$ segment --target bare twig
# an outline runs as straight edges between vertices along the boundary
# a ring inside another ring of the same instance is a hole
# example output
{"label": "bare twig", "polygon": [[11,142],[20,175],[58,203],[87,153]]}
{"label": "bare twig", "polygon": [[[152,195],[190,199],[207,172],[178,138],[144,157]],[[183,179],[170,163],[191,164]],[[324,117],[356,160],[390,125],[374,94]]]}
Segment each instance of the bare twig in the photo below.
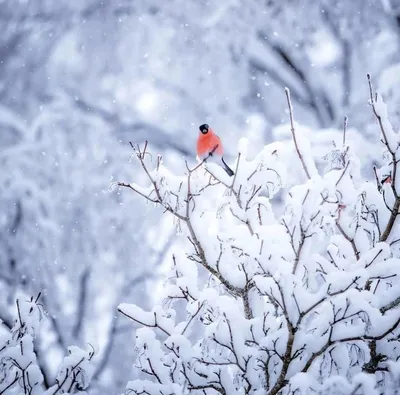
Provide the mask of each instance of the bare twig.
{"label": "bare twig", "polygon": [[399,214],[400,204],[400,197],[396,198],[396,199],[392,209],[390,217],[385,229],[380,238],[380,241],[386,241],[390,235],[391,232],[395,223],[396,219]]}
{"label": "bare twig", "polygon": [[343,130],[343,137],[342,144],[344,148],[346,141],[347,124],[348,122],[348,117],[346,116],[344,117]]}
{"label": "bare twig", "polygon": [[156,313],[154,313],[154,323],[152,324],[148,324],[144,323],[128,314],[123,311],[119,308],[118,307],[118,311],[128,318],[140,324],[140,325],[149,327],[153,328],[157,328],[161,330],[162,332],[168,336],[172,335],[165,329],[158,324],[157,319]]}
{"label": "bare twig", "polygon": [[376,166],[374,164],[373,169],[375,177],[375,179],[378,191],[381,191],[382,187],[378,177],[377,170]]}
{"label": "bare twig", "polygon": [[118,182],[117,185],[119,186],[128,188],[132,190],[136,193],[148,200],[154,203],[158,203],[158,200],[153,199],[146,195],[141,192],[135,188],[130,184],[129,184],[122,182]]}
{"label": "bare twig", "polygon": [[339,231],[344,238],[351,244],[356,260],[359,260],[359,257],[360,253],[357,248],[354,238],[352,238],[346,233],[342,227],[339,222],[339,220],[337,220],[336,223],[336,225]]}
{"label": "bare twig", "polygon": [[241,152],[239,152],[238,155],[236,166],[234,177],[231,185],[231,190],[233,190],[235,183],[238,171],[240,161],[241,157]]}
{"label": "bare twig", "polygon": [[184,335],[186,331],[192,322],[196,317],[199,313],[204,305],[205,302],[203,301],[204,302],[200,303],[198,308],[196,312],[193,314],[191,316],[187,322],[181,333],[181,335]]}
{"label": "bare twig", "polygon": [[294,142],[297,153],[300,160],[305,173],[308,179],[312,179],[308,170],[302,154],[299,148],[296,136],[296,131],[295,133],[293,114],[293,109],[290,96],[290,90],[286,86],[285,90],[289,111],[290,120],[292,137]]}

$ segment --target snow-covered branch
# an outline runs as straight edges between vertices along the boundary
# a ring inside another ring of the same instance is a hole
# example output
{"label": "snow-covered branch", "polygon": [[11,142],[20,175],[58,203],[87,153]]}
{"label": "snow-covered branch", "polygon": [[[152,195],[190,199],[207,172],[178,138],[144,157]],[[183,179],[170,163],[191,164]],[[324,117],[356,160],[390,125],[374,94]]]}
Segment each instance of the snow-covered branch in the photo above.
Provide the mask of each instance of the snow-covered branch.
{"label": "snow-covered branch", "polygon": [[[400,205],[399,187],[400,183],[397,176],[399,169],[400,154],[399,150],[400,140],[398,135],[394,130],[388,118],[387,108],[381,96],[377,93],[374,94],[370,74],[367,74],[368,79],[370,96],[370,102],[374,115],[378,122],[381,133],[382,140],[386,148],[389,158],[389,162],[384,168],[380,169],[381,183],[384,184],[389,185],[391,190],[393,203],[390,209],[390,218],[380,238],[382,241],[386,241],[389,237],[394,226],[396,220],[399,213]],[[386,187],[383,193],[388,192]]]}

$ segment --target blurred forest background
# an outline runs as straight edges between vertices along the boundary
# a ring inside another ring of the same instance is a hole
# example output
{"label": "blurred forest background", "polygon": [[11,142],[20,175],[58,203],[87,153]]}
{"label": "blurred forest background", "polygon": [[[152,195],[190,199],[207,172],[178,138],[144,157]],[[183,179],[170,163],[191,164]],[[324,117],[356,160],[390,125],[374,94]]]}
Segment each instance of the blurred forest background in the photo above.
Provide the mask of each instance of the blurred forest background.
{"label": "blurred forest background", "polygon": [[154,152],[160,152],[169,167],[182,170],[182,157],[195,162],[194,148],[199,124],[209,122],[225,142],[228,161],[234,161],[238,138],[248,136],[254,154],[266,142],[289,138],[288,117],[283,89],[287,85],[291,90],[296,120],[309,128],[314,143],[326,147],[341,131],[344,114],[349,116],[349,135],[356,143],[367,166],[380,159],[376,147],[379,136],[368,102],[367,71],[372,74],[375,85],[388,104],[392,122],[398,130],[400,119],[400,0],[223,0],[173,0],[166,2],[151,0],[0,0],[0,315],[4,330],[11,326],[16,296],[43,293],[42,298],[50,317],[37,342],[39,361],[49,383],[53,382],[57,367],[69,344],[85,345],[88,341],[97,347],[96,369],[90,394],[121,394],[128,380],[132,379],[133,349],[131,325],[117,315],[116,305],[123,301],[149,308],[162,263],[170,258],[169,252],[175,242],[175,229],[168,223],[164,223],[144,201],[133,194],[110,191],[112,180],[140,180],[130,160],[129,140],[135,143],[148,139]]}

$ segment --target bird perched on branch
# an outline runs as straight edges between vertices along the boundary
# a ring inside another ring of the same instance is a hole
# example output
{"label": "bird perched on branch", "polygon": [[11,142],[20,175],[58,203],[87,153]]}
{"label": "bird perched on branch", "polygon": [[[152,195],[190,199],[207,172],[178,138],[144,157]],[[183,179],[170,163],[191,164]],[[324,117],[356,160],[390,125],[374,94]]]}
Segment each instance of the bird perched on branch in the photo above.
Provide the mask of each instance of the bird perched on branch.
{"label": "bird perched on branch", "polygon": [[213,131],[208,124],[203,124],[199,126],[200,133],[197,142],[197,154],[200,159],[206,160],[211,157],[216,158],[218,163],[222,166],[229,176],[232,176],[234,173],[232,169],[228,166],[224,160],[223,155],[223,146],[221,140]]}

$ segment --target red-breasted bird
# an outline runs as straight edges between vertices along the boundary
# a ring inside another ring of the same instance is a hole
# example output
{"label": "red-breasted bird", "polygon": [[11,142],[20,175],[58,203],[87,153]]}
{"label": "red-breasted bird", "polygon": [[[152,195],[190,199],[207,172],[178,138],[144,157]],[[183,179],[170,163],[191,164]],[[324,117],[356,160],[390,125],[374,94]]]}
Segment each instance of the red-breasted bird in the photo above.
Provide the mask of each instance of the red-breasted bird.
{"label": "red-breasted bird", "polygon": [[223,156],[223,152],[224,152],[222,143],[220,139],[213,131],[208,124],[203,124],[199,126],[200,133],[198,137],[197,144],[197,154],[199,158],[204,159],[211,157],[218,159],[222,164],[222,166],[229,176],[232,176],[234,173],[232,169],[228,166],[224,160]]}

